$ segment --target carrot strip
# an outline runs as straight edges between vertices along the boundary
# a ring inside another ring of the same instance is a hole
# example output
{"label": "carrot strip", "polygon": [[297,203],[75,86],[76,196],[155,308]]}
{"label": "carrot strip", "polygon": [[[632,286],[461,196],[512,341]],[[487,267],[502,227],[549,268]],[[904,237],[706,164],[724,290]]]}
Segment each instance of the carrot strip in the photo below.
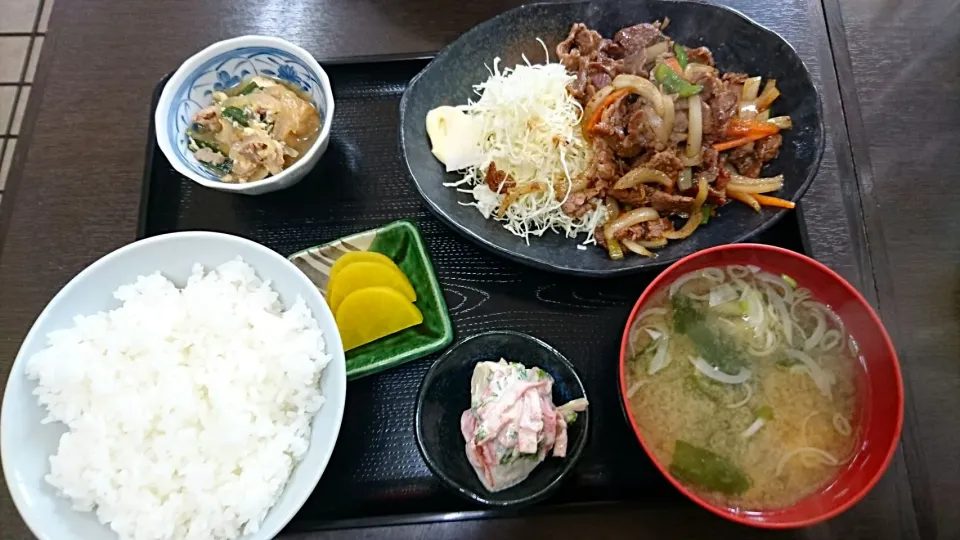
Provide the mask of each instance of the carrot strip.
{"label": "carrot strip", "polygon": [[764,134],[771,135],[778,133],[780,129],[777,125],[764,120],[750,120],[738,118],[734,118],[728,123],[725,134],[732,137],[738,136],[739,137]]}
{"label": "carrot strip", "polygon": [[762,134],[758,134],[750,135],[736,139],[719,143],[713,145],[717,151],[723,151],[738,147],[769,136],[769,134],[764,133]]}
{"label": "carrot strip", "polygon": [[593,115],[589,120],[586,126],[587,132],[592,132],[597,123],[599,122],[605,109],[621,97],[632,91],[628,88],[623,88],[614,91],[598,105]]}
{"label": "carrot strip", "polygon": [[761,209],[759,204],[752,194],[738,192],[734,192],[728,191],[727,196],[731,198],[746,204],[752,208],[757,212],[760,212]]}
{"label": "carrot strip", "polygon": [[682,77],[683,77],[683,70],[680,65],[676,58],[669,57],[664,59],[664,63],[669,67],[676,73]]}
{"label": "carrot strip", "polygon": [[762,206],[769,206],[790,209],[794,209],[796,205],[794,202],[776,197],[759,194],[751,194],[754,199]]}

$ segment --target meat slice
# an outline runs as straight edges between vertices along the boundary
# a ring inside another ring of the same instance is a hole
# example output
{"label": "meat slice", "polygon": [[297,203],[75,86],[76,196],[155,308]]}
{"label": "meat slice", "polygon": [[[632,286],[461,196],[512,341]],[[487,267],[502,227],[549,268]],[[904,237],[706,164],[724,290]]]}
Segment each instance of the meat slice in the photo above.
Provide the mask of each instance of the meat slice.
{"label": "meat slice", "polygon": [[775,159],[782,144],[782,136],[778,133],[756,141],[754,153],[759,161],[764,163]]}
{"label": "meat slice", "polygon": [[214,151],[207,147],[201,147],[193,154],[197,160],[215,165],[223,164],[227,158],[223,154]]}
{"label": "meat slice", "polygon": [[563,204],[560,209],[566,214],[574,218],[579,219],[595,208],[592,199],[598,195],[599,190],[595,189],[590,189],[582,192],[571,194]]}
{"label": "meat slice", "polygon": [[591,30],[582,23],[576,23],[571,28],[566,39],[556,46],[556,53],[562,64],[569,70],[574,72],[580,69],[581,58],[588,58],[596,52],[600,46],[603,40],[599,33]]}
{"label": "meat slice", "polygon": [[659,23],[654,24],[646,23],[642,23],[629,27],[623,28],[615,35],[614,40],[623,47],[626,54],[628,55],[636,53],[654,44],[667,39],[665,35],[661,32]]}
{"label": "meat slice", "polygon": [[623,204],[628,204],[635,207],[648,206],[652,207],[660,213],[669,215],[689,213],[694,199],[686,196],[670,194],[648,186],[644,185],[638,187],[624,190],[610,190],[608,194]]}
{"label": "meat slice", "polygon": [[673,223],[667,218],[661,218],[659,219],[640,223],[624,229],[616,235],[616,239],[628,239],[634,241],[654,240],[662,237],[665,231],[673,230]]}
{"label": "meat slice", "polygon": [[727,156],[729,163],[733,165],[740,174],[749,177],[757,177],[759,176],[762,165],[754,153],[754,144],[749,144],[732,149]]}
{"label": "meat slice", "polygon": [[694,198],[681,195],[671,194],[645,186],[644,187],[650,200],[649,204],[660,213],[669,215],[682,214],[688,214],[693,204]]}
{"label": "meat slice", "polygon": [[[736,114],[740,91],[733,88],[735,85],[725,82],[713,75],[702,73],[695,78],[695,83],[702,85],[701,99],[703,130],[704,135],[719,135],[724,131],[726,122]],[[713,142],[714,138],[708,136],[708,142]]]}
{"label": "meat slice", "polygon": [[742,85],[749,78],[749,74],[738,72],[727,72],[722,74],[722,81],[732,84]]}
{"label": "meat slice", "polygon": [[694,178],[698,181],[702,179],[709,183],[715,182],[719,174],[719,167],[718,162],[719,152],[711,146],[703,146],[701,153],[701,164],[698,168]]}
{"label": "meat slice", "polygon": [[674,151],[663,151],[656,154],[643,166],[663,172],[676,182],[684,167],[683,163]]}
{"label": "meat slice", "polygon": [[491,162],[488,167],[485,177],[485,182],[490,189],[496,193],[505,193],[514,187],[515,187],[515,181],[504,172],[496,168],[495,162]]}
{"label": "meat slice", "polygon": [[696,48],[686,50],[688,62],[707,65],[712,67],[715,65],[712,53],[705,47],[701,46]]}
{"label": "meat slice", "polygon": [[608,194],[622,204],[630,205],[636,207],[646,206],[649,201],[646,190],[642,187],[636,188],[619,190],[615,189],[609,190]]}
{"label": "meat slice", "polygon": [[619,176],[619,170],[614,153],[610,146],[603,139],[598,137],[593,141],[592,146],[594,154],[594,158],[591,162],[586,174],[588,178],[595,182],[600,181],[611,181]]}

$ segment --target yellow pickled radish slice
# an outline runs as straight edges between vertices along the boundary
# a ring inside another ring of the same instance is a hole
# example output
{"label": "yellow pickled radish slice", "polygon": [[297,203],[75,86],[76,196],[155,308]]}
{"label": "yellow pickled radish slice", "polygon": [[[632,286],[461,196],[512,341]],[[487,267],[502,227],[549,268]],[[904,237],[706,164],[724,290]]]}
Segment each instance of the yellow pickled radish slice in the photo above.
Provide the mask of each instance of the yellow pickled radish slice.
{"label": "yellow pickled radish slice", "polygon": [[423,316],[419,309],[402,294],[391,288],[383,286],[373,286],[354,291],[343,300],[336,312],[335,318],[338,326],[345,350],[349,350],[419,324],[423,322]]}
{"label": "yellow pickled radish slice", "polygon": [[391,267],[383,264],[371,262],[355,262],[345,267],[328,286],[327,301],[332,311],[336,312],[342,301],[350,294],[357,290],[369,287],[386,286],[401,294],[410,302],[416,301],[416,293],[406,275],[395,266]]}
{"label": "yellow pickled radish slice", "polygon": [[345,254],[336,260],[332,266],[329,275],[330,283],[347,266],[355,262],[373,262],[382,264],[399,269],[392,259],[385,255],[377,252],[369,251],[353,251]]}

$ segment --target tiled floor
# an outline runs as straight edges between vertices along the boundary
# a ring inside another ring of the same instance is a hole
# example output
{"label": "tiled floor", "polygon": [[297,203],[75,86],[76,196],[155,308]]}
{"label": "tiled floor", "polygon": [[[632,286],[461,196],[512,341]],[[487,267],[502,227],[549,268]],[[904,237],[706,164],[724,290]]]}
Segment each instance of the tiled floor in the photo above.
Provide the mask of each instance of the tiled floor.
{"label": "tiled floor", "polygon": [[30,90],[47,27],[54,0],[0,0],[0,196],[1,200],[11,164]]}

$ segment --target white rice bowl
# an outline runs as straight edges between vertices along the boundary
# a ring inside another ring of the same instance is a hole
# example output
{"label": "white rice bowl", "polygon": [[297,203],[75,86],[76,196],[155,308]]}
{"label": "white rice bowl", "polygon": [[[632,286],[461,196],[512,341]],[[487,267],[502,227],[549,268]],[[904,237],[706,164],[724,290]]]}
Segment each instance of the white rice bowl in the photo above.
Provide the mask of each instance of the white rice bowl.
{"label": "white rice bowl", "polygon": [[342,347],[333,319],[318,291],[292,264],[270,250],[243,239],[215,233],[190,232],[156,237],[119,249],[83,271],[51,301],[25,339],[9,379],[0,416],[0,448],[6,480],[21,515],[39,539],[272,538],[287,523],[311,493],[330,456],[339,429],[345,397],[345,370]]}

